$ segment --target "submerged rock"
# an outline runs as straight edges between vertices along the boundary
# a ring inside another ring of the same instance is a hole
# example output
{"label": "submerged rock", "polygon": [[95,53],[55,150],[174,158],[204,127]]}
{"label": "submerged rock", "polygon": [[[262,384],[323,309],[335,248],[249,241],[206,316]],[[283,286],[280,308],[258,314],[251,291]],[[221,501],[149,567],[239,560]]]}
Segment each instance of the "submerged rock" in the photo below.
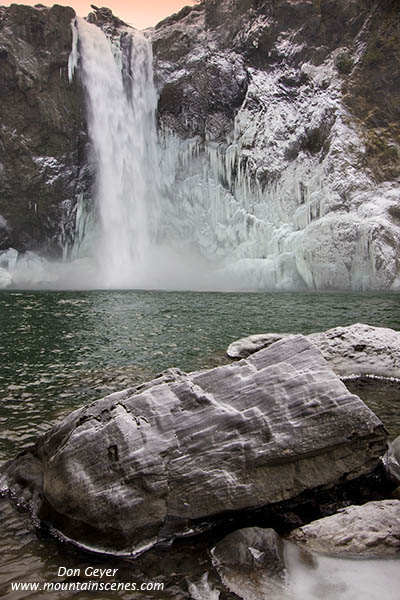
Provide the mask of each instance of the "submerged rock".
{"label": "submerged rock", "polygon": [[213,565],[218,572],[225,586],[244,600],[263,600],[268,597],[272,597],[276,600],[286,597],[284,584],[285,576],[285,567],[283,553],[283,542],[279,535],[272,529],[264,529],[255,527],[238,530],[229,535],[219,542],[210,552]]}
{"label": "submerged rock", "polygon": [[296,497],[302,492],[323,486],[328,488],[369,473],[377,466],[386,450],[386,432],[381,422],[358,397],[351,394],[326,363],[317,349],[304,336],[296,336],[276,343],[245,360],[218,368],[186,374],[178,370],[171,370],[147,384],[106,397],[72,413],[37,441],[35,446],[9,463],[6,468],[10,492],[31,505],[34,498],[36,516],[76,543],[98,551],[128,554],[140,552],[164,540],[196,531],[215,519],[233,511],[247,511]]}
{"label": "submerged rock", "polygon": [[382,501],[370,502],[361,506],[351,506],[341,510],[336,514],[313,522],[292,532],[290,539],[299,544],[304,548],[312,552],[336,555],[348,555],[360,557],[389,557],[400,556],[400,500],[383,500]]}
{"label": "submerged rock", "polygon": [[[400,377],[400,332],[387,328],[376,327],[358,323],[347,327],[338,327],[319,333],[315,333],[306,337],[318,348],[334,372],[341,376],[358,375],[367,374],[388,377]],[[227,355],[231,358],[244,358],[255,352],[288,335],[271,333],[250,336],[236,341],[228,346]]]}

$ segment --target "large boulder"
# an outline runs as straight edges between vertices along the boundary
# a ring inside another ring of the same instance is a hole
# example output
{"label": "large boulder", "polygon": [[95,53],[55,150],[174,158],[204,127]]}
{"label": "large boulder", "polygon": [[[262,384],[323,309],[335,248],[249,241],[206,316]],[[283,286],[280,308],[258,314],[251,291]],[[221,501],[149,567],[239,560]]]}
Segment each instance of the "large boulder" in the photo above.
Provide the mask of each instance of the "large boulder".
{"label": "large boulder", "polygon": [[[320,351],[335,373],[341,376],[358,375],[365,374],[400,378],[400,332],[388,328],[376,327],[365,324],[358,323],[350,326],[333,328],[326,331],[311,334],[307,337]],[[227,354],[231,359],[244,358],[278,340],[288,336],[289,334],[267,333],[254,335],[232,342],[227,349]]]}
{"label": "large boulder", "polygon": [[356,557],[400,557],[400,500],[381,500],[383,501],[370,502],[361,506],[351,506],[341,510],[337,514],[315,521],[292,532],[290,539],[299,544],[305,549],[312,552],[336,555],[348,555]]}
{"label": "large boulder", "polygon": [[315,346],[303,336],[296,336],[276,343],[245,360],[210,370],[188,373],[172,370],[144,385],[108,396],[72,413],[37,441],[35,446],[8,464],[5,471],[10,492],[36,507],[36,515],[75,543],[104,552],[138,553],[163,540],[193,532],[208,522],[233,511],[246,511],[294,498],[306,490],[325,489],[370,473],[376,468],[387,447],[386,432],[381,422],[357,396],[352,395],[329,367]]}

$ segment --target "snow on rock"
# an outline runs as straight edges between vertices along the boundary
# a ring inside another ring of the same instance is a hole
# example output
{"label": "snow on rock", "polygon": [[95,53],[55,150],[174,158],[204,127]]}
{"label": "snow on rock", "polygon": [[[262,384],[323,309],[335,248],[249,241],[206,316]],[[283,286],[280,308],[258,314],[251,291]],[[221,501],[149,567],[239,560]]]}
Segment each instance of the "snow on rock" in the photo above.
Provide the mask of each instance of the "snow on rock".
{"label": "snow on rock", "polygon": [[[371,19],[364,6],[355,11],[355,4],[341,3],[333,13],[327,9],[324,22],[314,3],[280,1],[272,11],[269,2],[248,10],[232,0],[223,0],[218,3],[206,2],[159,24],[153,35],[156,81],[160,92],[159,113],[166,153],[164,159],[169,177],[164,179],[166,236],[177,245],[194,245],[209,259],[217,257],[227,271],[244,273],[243,288],[264,289],[400,289],[398,238],[400,234],[397,214],[400,209],[398,182],[377,181],[366,165],[369,153],[360,123],[351,114],[344,99],[346,89],[343,75],[337,68],[337,58],[344,52],[350,53],[355,65],[363,64],[364,41]],[[339,21],[343,30],[337,34]]]}
{"label": "snow on rock", "polygon": [[341,376],[367,374],[380,376],[400,378],[400,332],[387,328],[375,327],[364,324],[355,324],[348,327],[339,327],[323,332],[309,335],[308,339],[318,347],[333,370]]}
{"label": "snow on rock", "polygon": [[230,344],[227,350],[227,356],[230,358],[237,359],[246,358],[250,355],[260,350],[269,346],[273,343],[291,334],[284,334],[272,333],[270,334],[258,334],[246,337],[236,341]]}
{"label": "snow on rock", "polygon": [[[350,326],[333,328],[324,332],[311,334],[306,337],[321,351],[323,356],[335,373],[341,376],[360,375],[366,374],[379,376],[400,378],[400,332],[387,328],[374,327],[364,324],[355,324]],[[236,341],[230,344],[227,350],[228,358],[244,358],[255,352],[288,335],[288,334],[270,333],[250,336]]]}
{"label": "snow on rock", "polygon": [[335,555],[348,555],[356,557],[400,557],[400,500],[384,500],[371,502],[361,506],[351,506],[340,510],[337,514],[315,521],[292,532],[289,538],[306,550],[313,552]]}

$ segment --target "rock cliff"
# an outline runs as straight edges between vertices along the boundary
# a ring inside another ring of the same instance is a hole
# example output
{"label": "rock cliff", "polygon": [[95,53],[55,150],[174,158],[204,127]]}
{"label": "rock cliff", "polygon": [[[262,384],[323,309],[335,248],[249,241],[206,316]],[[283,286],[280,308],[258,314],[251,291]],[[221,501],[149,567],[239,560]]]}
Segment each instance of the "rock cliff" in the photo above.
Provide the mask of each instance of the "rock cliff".
{"label": "rock cliff", "polygon": [[294,287],[358,289],[399,287],[399,174],[399,42],[400,18],[397,1],[269,0],[205,0],[191,9],[186,9],[159,24],[154,32],[155,72],[160,94],[159,115],[161,126],[182,138],[196,138],[198,143],[193,157],[193,145],[178,144],[175,180],[181,220],[207,256],[226,258],[240,274],[245,287]]}
{"label": "rock cliff", "polygon": [[75,15],[73,9],[57,5],[50,8],[40,5],[33,7],[13,4],[9,7],[0,7],[0,251],[12,247],[19,251],[36,250],[46,255],[59,256],[66,244],[72,240],[74,234],[76,197],[80,194],[87,195],[89,190],[87,159],[85,152],[86,130],[83,100],[79,80],[70,84],[68,78],[68,64],[72,43],[71,21]]}
{"label": "rock cliff", "polygon": [[[158,242],[180,254],[198,253],[217,267],[215,287],[255,289],[400,289],[399,237],[400,233],[400,146],[399,109],[400,19],[396,0],[204,0],[164,20],[148,33],[153,43],[155,81],[159,95],[157,119],[160,133],[161,168],[158,177],[162,217],[156,226]],[[57,6],[32,8],[15,5],[1,9],[0,54],[1,133],[0,162],[0,249],[35,250],[56,255],[72,244],[76,229],[76,207],[90,204],[90,160],[86,151],[87,146],[84,101],[78,77],[69,85],[66,70],[72,41],[70,27],[73,10]],[[98,26],[124,51],[128,27],[105,8],[94,10],[87,20]]]}

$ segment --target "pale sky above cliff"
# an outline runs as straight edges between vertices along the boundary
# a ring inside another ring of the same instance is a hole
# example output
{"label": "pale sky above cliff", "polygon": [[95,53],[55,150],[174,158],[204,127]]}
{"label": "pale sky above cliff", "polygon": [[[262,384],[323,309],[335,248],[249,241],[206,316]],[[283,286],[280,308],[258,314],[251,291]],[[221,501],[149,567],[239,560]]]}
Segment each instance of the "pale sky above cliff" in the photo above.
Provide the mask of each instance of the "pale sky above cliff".
{"label": "pale sky above cliff", "polygon": [[[179,10],[186,5],[194,5],[194,0],[103,0],[99,2],[94,1],[93,3],[100,7],[105,5],[111,9],[116,16],[137,28],[142,29],[154,25],[164,18]],[[61,5],[72,6],[79,15],[86,16],[91,10],[90,6],[91,2],[83,0],[59,0],[55,1],[41,0],[26,0],[16,3],[34,5],[38,3],[50,6],[56,3]],[[12,2],[4,3],[0,1],[1,5],[9,6]]]}

